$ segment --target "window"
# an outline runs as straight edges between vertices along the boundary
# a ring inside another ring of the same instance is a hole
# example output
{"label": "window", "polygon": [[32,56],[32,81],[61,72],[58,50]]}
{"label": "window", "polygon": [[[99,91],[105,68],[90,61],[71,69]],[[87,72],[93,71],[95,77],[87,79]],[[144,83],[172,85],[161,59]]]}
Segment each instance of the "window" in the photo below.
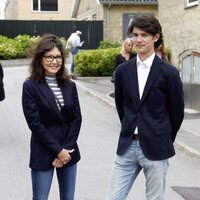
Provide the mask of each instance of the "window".
{"label": "window", "polygon": [[186,7],[190,7],[193,6],[198,5],[198,0],[186,0]]}
{"label": "window", "polygon": [[183,58],[181,62],[181,69],[182,79],[184,83],[187,83],[200,84],[200,53],[196,52],[191,52],[184,57]]}
{"label": "window", "polygon": [[183,82],[185,82],[189,83],[190,81],[190,56],[187,56],[183,59],[182,64],[182,78]]}
{"label": "window", "polygon": [[200,56],[196,56],[195,54],[194,59],[194,82],[196,83],[200,83]]}
{"label": "window", "polygon": [[33,11],[58,11],[58,0],[32,0],[33,2],[32,7],[33,5]]}

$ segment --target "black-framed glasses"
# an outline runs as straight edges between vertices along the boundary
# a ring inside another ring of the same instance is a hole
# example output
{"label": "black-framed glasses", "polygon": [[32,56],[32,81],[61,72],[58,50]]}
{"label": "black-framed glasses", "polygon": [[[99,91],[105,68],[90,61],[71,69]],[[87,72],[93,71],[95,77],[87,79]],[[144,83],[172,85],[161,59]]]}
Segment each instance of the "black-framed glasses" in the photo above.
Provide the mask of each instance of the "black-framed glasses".
{"label": "black-framed glasses", "polygon": [[57,56],[47,55],[42,56],[44,57],[46,62],[53,62],[53,61],[55,58],[58,63],[64,62],[63,61],[63,57],[61,56]]}

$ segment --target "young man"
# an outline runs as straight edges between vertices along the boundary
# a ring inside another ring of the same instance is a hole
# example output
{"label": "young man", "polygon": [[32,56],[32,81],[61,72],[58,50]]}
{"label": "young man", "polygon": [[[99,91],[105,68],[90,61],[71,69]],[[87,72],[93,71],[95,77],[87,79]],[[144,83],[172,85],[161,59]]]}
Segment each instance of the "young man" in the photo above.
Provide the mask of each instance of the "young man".
{"label": "young man", "polygon": [[117,155],[111,179],[110,187],[107,200],[125,200],[139,172],[143,170],[146,180],[146,200],[164,200],[165,181],[168,165],[168,158],[175,155],[173,144],[174,140],[182,122],[184,115],[184,105],[182,85],[177,69],[162,60],[155,54],[154,49],[157,48],[162,40],[162,32],[160,23],[155,17],[141,16],[132,21],[129,30],[133,35],[134,44],[137,51],[137,56],[131,60],[120,65],[116,70],[115,83],[115,103],[122,126],[117,149]]}
{"label": "young man", "polygon": [[1,65],[1,62],[0,65],[0,101],[3,101],[5,98],[4,86],[3,81],[3,69]]}

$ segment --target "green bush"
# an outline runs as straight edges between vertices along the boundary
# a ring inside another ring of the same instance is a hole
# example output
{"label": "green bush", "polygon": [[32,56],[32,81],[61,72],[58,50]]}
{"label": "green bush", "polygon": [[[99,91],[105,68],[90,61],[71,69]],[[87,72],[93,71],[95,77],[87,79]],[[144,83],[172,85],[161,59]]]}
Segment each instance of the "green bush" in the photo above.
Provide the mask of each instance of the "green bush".
{"label": "green bush", "polygon": [[113,48],[121,47],[121,43],[117,42],[113,42],[108,40],[104,40],[102,41],[101,41],[99,46],[98,49],[102,49]]}
{"label": "green bush", "polygon": [[4,36],[0,36],[0,59],[11,59],[16,57],[17,55],[17,51],[15,41]]}
{"label": "green bush", "polygon": [[10,59],[23,58],[27,57],[29,48],[35,43],[36,39],[37,38],[38,40],[38,37],[36,37],[31,38],[30,36],[26,35],[19,35],[13,39],[9,38],[5,36],[0,36],[0,59]]}
{"label": "green bush", "polygon": [[[31,57],[34,49],[38,42],[40,38],[40,36],[35,36],[31,37],[28,35],[19,35],[16,37],[12,39],[5,36],[0,35],[0,59],[11,59],[24,58]],[[66,45],[66,41],[64,37],[62,37],[60,38],[64,46]]]}
{"label": "green bush", "polygon": [[119,53],[120,49],[121,48],[111,48],[107,49],[90,50],[79,52],[75,57],[75,63],[76,67],[75,69],[75,73],[81,76],[110,76],[112,73],[114,69],[114,64],[116,55]]}

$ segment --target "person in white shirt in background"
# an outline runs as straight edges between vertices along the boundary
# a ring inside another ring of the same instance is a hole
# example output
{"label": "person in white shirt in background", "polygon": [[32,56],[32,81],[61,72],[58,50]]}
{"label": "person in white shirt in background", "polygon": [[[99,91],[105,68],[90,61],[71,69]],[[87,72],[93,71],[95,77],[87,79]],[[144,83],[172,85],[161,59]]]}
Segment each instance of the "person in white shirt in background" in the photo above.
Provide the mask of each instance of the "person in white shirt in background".
{"label": "person in white shirt in background", "polygon": [[77,30],[77,31],[71,34],[67,41],[66,49],[70,49],[70,51],[72,55],[72,59],[71,70],[70,69],[72,78],[75,78],[73,74],[74,74],[75,65],[74,62],[74,56],[78,53],[78,49],[80,46],[81,48],[84,42],[83,40],[81,43],[80,35],[82,35],[82,32]]}

